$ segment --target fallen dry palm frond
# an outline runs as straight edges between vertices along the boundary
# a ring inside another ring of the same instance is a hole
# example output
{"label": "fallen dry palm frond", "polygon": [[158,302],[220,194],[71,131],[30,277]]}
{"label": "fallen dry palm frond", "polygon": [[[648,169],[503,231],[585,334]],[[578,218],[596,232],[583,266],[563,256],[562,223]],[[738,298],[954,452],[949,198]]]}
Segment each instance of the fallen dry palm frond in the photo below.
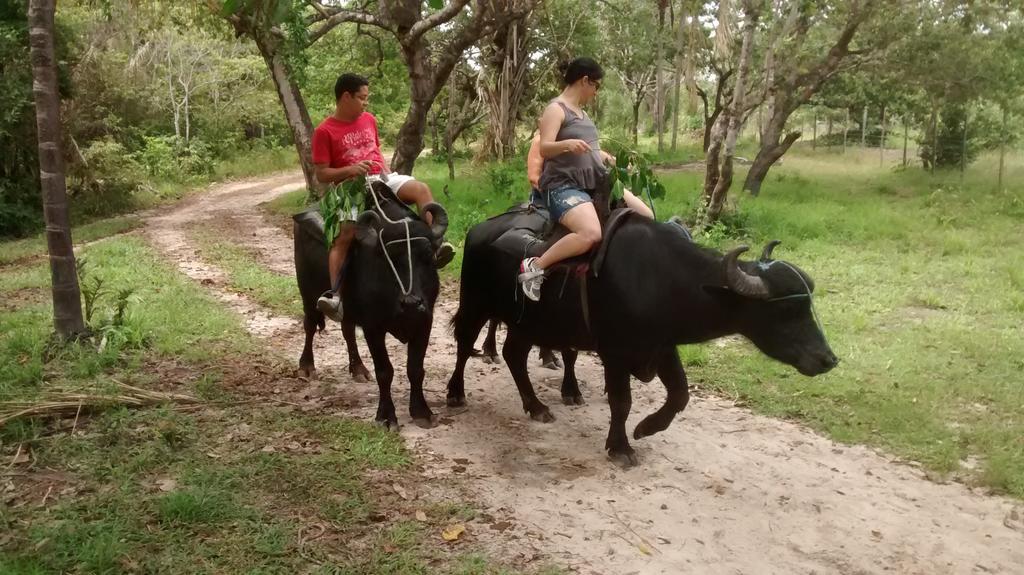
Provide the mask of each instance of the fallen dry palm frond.
{"label": "fallen dry palm frond", "polygon": [[188,395],[147,390],[132,386],[112,379],[113,387],[102,390],[51,391],[43,396],[29,400],[0,401],[0,427],[21,417],[41,416],[54,417],[77,417],[80,413],[120,406],[141,407],[164,403],[197,404],[202,400]]}

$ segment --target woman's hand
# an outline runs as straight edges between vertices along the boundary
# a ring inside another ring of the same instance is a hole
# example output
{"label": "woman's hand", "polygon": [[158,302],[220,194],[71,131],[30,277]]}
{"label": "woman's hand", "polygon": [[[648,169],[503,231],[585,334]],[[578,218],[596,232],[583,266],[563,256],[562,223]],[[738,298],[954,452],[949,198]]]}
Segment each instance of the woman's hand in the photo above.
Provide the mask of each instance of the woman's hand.
{"label": "woman's hand", "polygon": [[591,151],[591,147],[586,141],[579,139],[570,139],[559,142],[565,146],[565,153],[571,153],[579,155],[584,154]]}

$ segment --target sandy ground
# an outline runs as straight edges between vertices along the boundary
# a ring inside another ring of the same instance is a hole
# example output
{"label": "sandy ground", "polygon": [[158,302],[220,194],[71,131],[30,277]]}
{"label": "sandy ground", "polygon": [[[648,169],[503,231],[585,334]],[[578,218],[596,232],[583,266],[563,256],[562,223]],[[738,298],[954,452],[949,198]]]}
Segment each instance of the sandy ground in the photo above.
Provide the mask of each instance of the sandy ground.
{"label": "sandy ground", "polygon": [[[956,483],[938,484],[927,480],[916,467],[863,447],[840,445],[798,425],[757,415],[718,397],[698,395],[668,431],[634,443],[642,464],[626,472],[609,462],[602,449],[609,415],[601,390],[601,368],[590,355],[581,355],[577,370],[587,405],[563,407],[558,391],[561,373],[530,366],[540,396],[552,409],[558,421],[548,424],[531,421],[521,410],[521,402],[505,366],[471,360],[466,373],[468,408],[444,408],[445,383],[454,365],[454,341],[446,327],[457,306],[455,286],[445,286],[438,304],[427,362],[426,394],[439,417],[439,426],[425,431],[410,424],[403,348],[395,339],[388,342],[396,369],[394,392],[404,437],[420,459],[427,480],[457,485],[484,508],[486,521],[473,526],[470,533],[496,554],[523,564],[542,559],[588,574],[706,573],[749,574],[772,573],[898,573],[902,574],[991,573],[1024,574],[1024,506],[1010,499],[988,496]],[[197,222],[214,227],[230,221],[230,237],[244,238],[271,270],[293,275],[291,237],[262,217],[258,204],[302,185],[301,175],[293,173],[212,188],[171,210],[148,218],[143,233],[167,258],[245,318],[249,329],[282,355],[296,362],[302,347],[301,320],[279,316],[226,289],[223,273],[199,259],[186,229]],[[340,329],[331,325],[315,345],[321,382],[297,382],[294,389],[279,389],[282,398],[316,404],[321,411],[371,420],[376,406],[376,385],[350,381]],[[647,384],[634,382],[633,424],[662,404],[664,391],[657,381]]]}

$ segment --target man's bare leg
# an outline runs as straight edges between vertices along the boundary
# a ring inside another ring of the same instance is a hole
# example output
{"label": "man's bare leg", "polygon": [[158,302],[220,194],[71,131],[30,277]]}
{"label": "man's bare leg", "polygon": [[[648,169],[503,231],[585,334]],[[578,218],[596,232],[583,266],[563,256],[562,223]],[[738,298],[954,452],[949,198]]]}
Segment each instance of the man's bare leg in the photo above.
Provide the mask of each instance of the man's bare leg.
{"label": "man's bare leg", "polygon": [[343,313],[341,294],[342,272],[352,240],[354,239],[356,228],[351,222],[347,222],[342,225],[329,253],[328,260],[331,289],[320,297],[317,303],[317,309],[323,313],[329,318],[335,321],[342,322]]}

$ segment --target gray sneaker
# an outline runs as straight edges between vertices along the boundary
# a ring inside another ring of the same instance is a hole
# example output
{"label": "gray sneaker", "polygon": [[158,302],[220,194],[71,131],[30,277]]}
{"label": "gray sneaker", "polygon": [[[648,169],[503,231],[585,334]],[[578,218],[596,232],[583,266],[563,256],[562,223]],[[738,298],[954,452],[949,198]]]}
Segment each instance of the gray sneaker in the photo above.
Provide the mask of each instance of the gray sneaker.
{"label": "gray sneaker", "polygon": [[334,292],[329,290],[322,295],[318,300],[316,306],[318,310],[328,318],[339,323],[343,320],[343,308],[340,295]]}
{"label": "gray sneaker", "polygon": [[544,271],[536,266],[537,257],[531,257],[523,260],[521,264],[518,280],[522,285],[523,291],[527,298],[535,302],[540,300],[541,294],[541,289],[544,279]]}

